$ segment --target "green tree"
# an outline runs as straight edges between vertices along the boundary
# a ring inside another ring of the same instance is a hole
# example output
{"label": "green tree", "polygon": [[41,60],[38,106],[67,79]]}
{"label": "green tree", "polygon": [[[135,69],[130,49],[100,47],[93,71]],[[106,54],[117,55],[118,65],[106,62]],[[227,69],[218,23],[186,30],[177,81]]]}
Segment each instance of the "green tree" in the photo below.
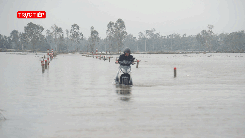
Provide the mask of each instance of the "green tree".
{"label": "green tree", "polygon": [[244,31],[239,31],[241,32],[233,32],[228,35],[225,39],[225,42],[229,48],[231,52],[244,52],[245,48],[245,36]]}
{"label": "green tree", "polygon": [[62,38],[63,32],[63,31],[61,27],[58,27],[55,23],[52,27],[51,25],[51,32],[49,32],[54,40],[55,47],[57,51],[60,51],[59,46],[60,42],[59,41],[61,36]]}
{"label": "green tree", "polygon": [[13,48],[11,46],[11,38],[6,36],[3,36],[3,48],[9,49]]}
{"label": "green tree", "polygon": [[47,40],[44,35],[41,35],[39,40],[37,44],[37,49],[43,51],[47,51],[45,50],[50,49],[50,46],[48,42],[47,41]]}
{"label": "green tree", "polygon": [[52,49],[54,49],[53,46],[54,45],[55,45],[54,39],[50,30],[47,29],[46,32],[46,41],[48,42]]}
{"label": "green tree", "polygon": [[109,49],[114,51],[116,49],[119,54],[119,49],[120,51],[123,45],[123,43],[127,35],[125,24],[123,20],[122,19],[118,19],[115,23],[111,21],[108,23],[107,28],[107,32],[106,30],[107,36],[107,41],[109,41]]}
{"label": "green tree", "polygon": [[27,41],[32,44],[32,50],[35,51],[36,49],[36,44],[37,44],[39,40],[42,35],[42,32],[44,29],[42,26],[35,24],[31,22],[27,24],[28,25],[24,27],[24,30],[27,35]]}
{"label": "green tree", "polygon": [[132,34],[128,34],[125,39],[124,42],[124,46],[130,48],[132,52],[133,51],[137,51],[137,41],[136,36],[135,38]]}
{"label": "green tree", "polygon": [[90,30],[91,30],[91,35],[89,39],[90,41],[90,48],[91,52],[94,52],[95,44],[95,43],[99,41],[99,33],[95,30],[93,26],[92,26]]}
{"label": "green tree", "polygon": [[138,33],[139,41],[139,42],[141,46],[142,51],[145,51],[146,53],[146,49],[147,37],[147,33],[146,32],[149,30],[146,30],[145,33],[145,34],[141,32]]}
{"label": "green tree", "polygon": [[110,51],[114,51],[114,49],[115,45],[113,45],[114,37],[115,33],[114,22],[110,21],[107,26],[107,31],[106,32],[107,36],[106,39],[109,43],[109,49]]}
{"label": "green tree", "polygon": [[59,44],[58,42],[59,51],[62,52],[60,51],[64,52],[62,51],[67,51],[68,46],[67,48],[66,43],[63,33],[59,38]]}
{"label": "green tree", "polygon": [[15,47],[15,48],[20,50],[21,49],[19,41],[19,32],[17,30],[13,30],[10,34],[11,42],[14,43]]}
{"label": "green tree", "polygon": [[148,48],[149,46],[148,50],[152,49],[152,51],[154,51],[154,47],[155,33],[153,32],[157,31],[153,28],[154,29],[144,31],[146,32],[146,37],[148,38],[147,42],[148,40]]}
{"label": "green tree", "polygon": [[212,43],[211,43],[213,40],[213,36],[214,34],[212,30],[214,26],[212,25],[208,25],[208,30],[202,30],[201,33],[197,34],[196,38],[199,43],[204,46],[210,51],[211,51],[212,47]]}
{"label": "green tree", "polygon": [[114,26],[115,32],[114,36],[115,34],[115,38],[117,42],[117,48],[119,54],[119,51],[122,47],[123,46],[123,42],[127,34],[126,29],[126,27],[124,21],[122,19],[118,19],[115,23]]}
{"label": "green tree", "polygon": [[0,48],[5,49],[6,48],[4,44],[5,42],[4,43],[5,39],[4,41],[4,36],[0,34]]}
{"label": "green tree", "polygon": [[68,29],[66,29],[66,39],[65,44],[67,48],[67,53],[69,49],[69,48],[68,45],[69,47],[70,36],[69,38],[69,33],[70,33]]}
{"label": "green tree", "polygon": [[[71,26],[70,35],[72,42],[73,42],[77,45],[81,42],[79,41],[83,39],[83,35],[82,32],[79,32],[79,26],[76,24],[74,24]],[[76,51],[78,51],[78,47],[76,47]]]}
{"label": "green tree", "polygon": [[28,40],[27,35],[26,33],[20,33],[19,37],[20,35],[20,42],[21,48],[26,49],[28,44]]}

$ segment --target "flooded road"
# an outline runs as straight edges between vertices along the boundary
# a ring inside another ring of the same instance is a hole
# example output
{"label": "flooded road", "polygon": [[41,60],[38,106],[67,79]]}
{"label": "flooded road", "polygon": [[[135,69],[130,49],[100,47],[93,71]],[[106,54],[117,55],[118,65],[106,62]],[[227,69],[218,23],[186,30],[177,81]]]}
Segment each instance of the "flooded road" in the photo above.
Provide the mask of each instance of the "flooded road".
{"label": "flooded road", "polygon": [[[120,86],[113,83],[115,77],[119,66],[115,62],[115,54],[110,62],[96,59],[91,57],[85,57],[78,54],[59,55],[51,61],[49,68],[42,74],[41,64],[39,58],[43,55],[33,55],[35,54],[21,55],[0,53],[0,111],[7,120],[0,121],[0,138],[66,138],[97,137],[111,138],[140,137],[191,137],[195,138],[218,137],[222,138],[239,137],[245,137],[245,54],[236,53],[178,54],[158,54],[154,55],[138,54],[132,55],[137,59],[141,60],[137,69],[134,64],[132,67],[133,86]],[[174,79],[174,67],[177,67],[177,77]]]}

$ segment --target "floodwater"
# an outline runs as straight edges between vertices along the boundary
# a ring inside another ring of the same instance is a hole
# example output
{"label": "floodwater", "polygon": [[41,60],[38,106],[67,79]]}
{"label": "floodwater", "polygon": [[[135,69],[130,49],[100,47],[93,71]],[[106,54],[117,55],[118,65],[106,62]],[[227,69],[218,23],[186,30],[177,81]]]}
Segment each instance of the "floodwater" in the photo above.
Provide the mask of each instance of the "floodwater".
{"label": "floodwater", "polygon": [[[0,53],[0,116],[4,116],[6,120],[0,120],[0,138],[81,138],[92,137],[115,138],[136,137],[140,138],[147,137],[172,137],[205,138],[209,137],[222,138],[241,138],[245,136],[245,53],[218,53],[196,54],[164,54],[148,55],[144,54],[140,55],[136,54],[133,56],[141,61],[137,69],[135,64],[132,67],[132,76],[134,85],[132,87],[122,86],[118,86],[113,83],[118,67],[115,63],[115,56],[109,61],[105,61],[90,57],[85,57],[78,54],[59,55],[51,61],[49,68],[43,73],[39,59],[42,55],[29,54],[23,55]],[[174,79],[174,67],[177,67],[177,77]]]}

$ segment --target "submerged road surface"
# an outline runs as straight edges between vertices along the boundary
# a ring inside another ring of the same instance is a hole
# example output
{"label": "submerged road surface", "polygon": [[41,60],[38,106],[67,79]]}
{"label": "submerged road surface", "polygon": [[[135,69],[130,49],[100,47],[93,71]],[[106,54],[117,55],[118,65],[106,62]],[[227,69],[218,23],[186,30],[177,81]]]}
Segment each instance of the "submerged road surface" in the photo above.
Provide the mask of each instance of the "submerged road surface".
{"label": "submerged road surface", "polygon": [[[115,138],[136,137],[140,138],[149,137],[175,137],[202,138],[213,137],[218,138],[245,137],[245,54],[235,53],[196,54],[158,55],[132,55],[136,58],[141,60],[139,67],[132,66],[132,74],[134,86],[120,86],[113,83],[118,67],[115,63],[115,56],[109,62],[79,55],[58,55],[50,64],[49,68],[43,73],[41,68],[39,59],[41,55],[36,55],[32,54],[22,55],[0,53],[0,112],[7,120],[0,120],[0,138],[70,138],[93,137]],[[177,67],[177,77],[174,79],[174,67]]]}

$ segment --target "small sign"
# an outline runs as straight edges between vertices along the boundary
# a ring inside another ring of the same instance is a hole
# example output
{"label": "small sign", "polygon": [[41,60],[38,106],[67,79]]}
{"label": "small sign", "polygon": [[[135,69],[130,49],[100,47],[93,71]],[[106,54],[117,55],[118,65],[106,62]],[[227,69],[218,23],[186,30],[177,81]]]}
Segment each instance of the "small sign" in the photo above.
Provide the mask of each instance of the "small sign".
{"label": "small sign", "polygon": [[17,14],[17,18],[46,18],[46,12],[44,11],[18,11]]}

